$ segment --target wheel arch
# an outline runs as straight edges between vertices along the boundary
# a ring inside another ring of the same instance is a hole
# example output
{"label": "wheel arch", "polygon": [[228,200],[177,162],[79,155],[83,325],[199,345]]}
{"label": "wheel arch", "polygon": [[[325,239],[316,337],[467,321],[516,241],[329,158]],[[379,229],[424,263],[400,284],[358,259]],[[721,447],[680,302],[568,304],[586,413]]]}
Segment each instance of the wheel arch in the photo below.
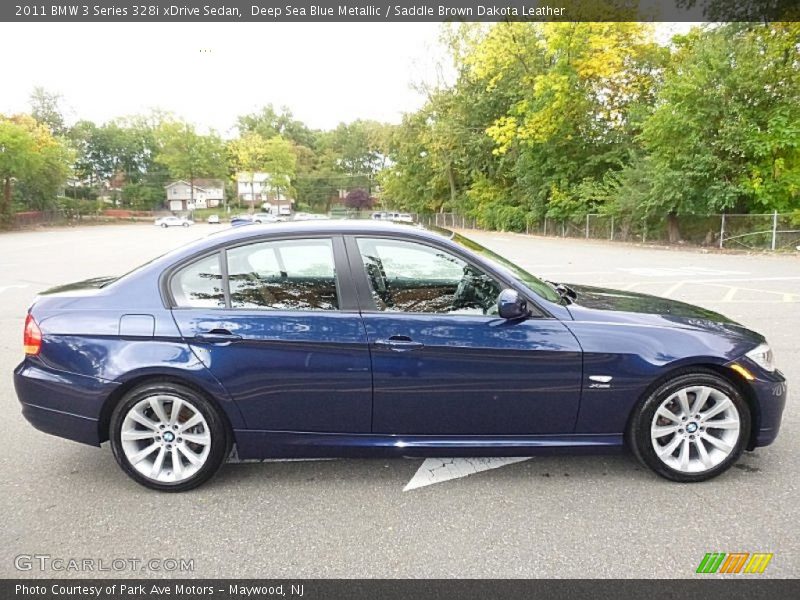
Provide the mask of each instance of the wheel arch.
{"label": "wheel arch", "polygon": [[125,380],[111,392],[103,404],[98,421],[98,439],[100,443],[108,441],[112,414],[114,410],[127,393],[140,385],[160,382],[181,385],[190,389],[210,401],[217,409],[232,439],[234,435],[234,429],[228,412],[225,407],[214,394],[209,393],[206,389],[190,378],[173,373],[150,373],[140,374]]}
{"label": "wheel arch", "polygon": [[755,442],[760,423],[760,412],[758,402],[754,391],[744,378],[738,373],[722,364],[709,361],[696,362],[698,363],[682,364],[673,366],[659,376],[649,385],[632,406],[627,418],[624,435],[626,445],[631,445],[630,436],[632,421],[637,410],[656,389],[671,379],[681,375],[702,372],[718,376],[734,386],[741,394],[749,409],[751,421],[751,428],[746,446],[746,450],[752,450],[755,446]]}

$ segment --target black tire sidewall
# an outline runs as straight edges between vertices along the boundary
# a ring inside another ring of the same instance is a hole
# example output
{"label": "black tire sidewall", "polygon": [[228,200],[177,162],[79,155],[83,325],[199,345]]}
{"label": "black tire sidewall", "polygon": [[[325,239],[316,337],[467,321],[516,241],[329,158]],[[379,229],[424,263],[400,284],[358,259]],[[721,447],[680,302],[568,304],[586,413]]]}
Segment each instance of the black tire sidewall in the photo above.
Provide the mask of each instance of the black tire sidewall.
{"label": "black tire sidewall", "polygon": [[[212,477],[222,465],[230,451],[231,439],[227,425],[216,406],[201,394],[183,385],[167,382],[161,382],[141,385],[126,393],[113,411],[110,422],[109,438],[115,459],[124,472],[138,483],[150,489],[168,492],[178,492],[190,490],[202,484]],[[139,473],[126,457],[121,444],[121,430],[124,419],[130,409],[144,398],[159,393],[177,396],[190,403],[202,414],[209,426],[211,437],[211,448],[205,464],[190,478],[177,483],[163,483],[148,478]]]}
{"label": "black tire sidewall", "polygon": [[[657,474],[670,480],[689,483],[709,480],[726,471],[738,460],[744,450],[750,435],[751,425],[751,417],[750,410],[740,391],[734,385],[717,375],[709,372],[699,371],[679,374],[660,385],[650,394],[639,407],[631,422],[630,440],[633,451],[639,460]],[[711,387],[727,395],[731,400],[739,413],[740,433],[737,443],[733,450],[723,462],[709,470],[697,473],[684,473],[676,470],[663,463],[658,457],[652,445],[651,434],[651,424],[656,411],[665,399],[679,389],[695,385],[701,385]]]}

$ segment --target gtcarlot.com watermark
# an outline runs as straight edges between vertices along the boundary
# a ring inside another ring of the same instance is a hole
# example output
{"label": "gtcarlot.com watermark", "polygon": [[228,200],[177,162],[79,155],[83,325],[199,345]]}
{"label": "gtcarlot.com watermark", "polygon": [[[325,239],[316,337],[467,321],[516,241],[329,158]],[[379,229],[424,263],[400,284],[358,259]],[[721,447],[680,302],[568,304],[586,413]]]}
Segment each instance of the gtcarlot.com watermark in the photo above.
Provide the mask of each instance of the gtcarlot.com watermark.
{"label": "gtcarlot.com watermark", "polygon": [[48,554],[20,554],[14,557],[14,567],[20,571],[32,571],[66,573],[79,572],[193,572],[195,568],[194,559],[178,558],[136,558],[128,557],[98,558],[84,557],[80,558],[55,556]]}

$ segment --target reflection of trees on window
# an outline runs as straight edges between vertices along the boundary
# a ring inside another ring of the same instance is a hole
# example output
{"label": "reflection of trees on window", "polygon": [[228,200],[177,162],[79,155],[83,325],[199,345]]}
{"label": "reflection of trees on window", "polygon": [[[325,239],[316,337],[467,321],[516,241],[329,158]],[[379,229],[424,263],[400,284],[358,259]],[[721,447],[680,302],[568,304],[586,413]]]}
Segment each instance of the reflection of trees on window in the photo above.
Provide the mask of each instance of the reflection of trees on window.
{"label": "reflection of trees on window", "polygon": [[196,261],[178,272],[172,281],[171,287],[177,306],[184,307],[225,307],[222,278],[219,265],[219,258],[218,253]]}
{"label": "reflection of trees on window", "polygon": [[293,240],[276,242],[264,242],[235,248],[228,250],[228,263],[231,304],[232,308],[242,308],[280,310],[338,310],[338,298],[331,240]]}
{"label": "reflection of trees on window", "polygon": [[496,314],[496,299],[500,290],[496,282],[488,276],[457,257],[438,249],[416,243],[362,238],[358,242],[376,306],[382,311],[457,314]]}
{"label": "reflection of trees on window", "polygon": [[233,308],[257,308],[277,310],[338,310],[338,303],[334,279],[305,279],[289,278],[270,281],[260,278],[255,274],[238,274],[229,276],[231,291],[231,303]]}

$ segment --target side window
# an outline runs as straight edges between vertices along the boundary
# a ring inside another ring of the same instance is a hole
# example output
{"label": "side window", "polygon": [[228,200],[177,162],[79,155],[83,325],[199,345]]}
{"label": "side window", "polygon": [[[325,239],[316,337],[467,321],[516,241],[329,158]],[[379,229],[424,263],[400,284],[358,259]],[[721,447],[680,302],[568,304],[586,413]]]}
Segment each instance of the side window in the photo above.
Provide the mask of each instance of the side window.
{"label": "side window", "polygon": [[250,245],[231,248],[227,252],[231,307],[238,308],[280,310],[337,310],[339,305],[332,244],[331,239],[305,239],[255,243]]}
{"label": "side window", "polygon": [[215,254],[202,258],[186,266],[173,276],[170,285],[172,294],[178,307],[224,307],[225,304],[219,254]]}
{"label": "side window", "polygon": [[375,238],[358,238],[358,245],[371,288],[373,297],[379,310],[401,312],[492,315],[497,313],[496,300],[501,288],[492,278],[453,254],[421,243]]}

